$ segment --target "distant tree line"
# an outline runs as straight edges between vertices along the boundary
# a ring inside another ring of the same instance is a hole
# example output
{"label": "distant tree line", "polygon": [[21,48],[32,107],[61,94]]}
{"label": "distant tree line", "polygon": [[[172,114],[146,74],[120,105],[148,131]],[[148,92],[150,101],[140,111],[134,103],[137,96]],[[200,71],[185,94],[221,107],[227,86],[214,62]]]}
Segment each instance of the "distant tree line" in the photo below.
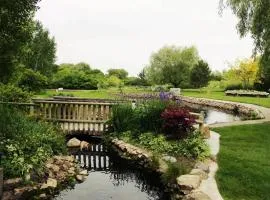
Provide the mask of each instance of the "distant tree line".
{"label": "distant tree line", "polygon": [[[69,63],[56,65],[56,43],[54,37],[50,36],[49,31],[39,22],[34,19],[35,12],[38,8],[37,4],[40,0],[1,0],[0,4],[1,9],[0,16],[0,83],[4,84],[8,83],[19,87],[26,91],[38,92],[42,89],[47,88],[56,88],[60,87],[72,89],[93,89],[113,87],[121,87],[125,85],[132,86],[167,85],[171,85],[171,87],[190,88],[199,88],[209,85],[226,83],[230,88],[259,89],[264,90],[269,88],[269,52],[267,35],[269,27],[267,23],[266,18],[262,21],[266,26],[257,26],[255,22],[259,20],[261,16],[268,16],[267,7],[268,3],[257,0],[252,3],[246,3],[243,1],[233,1],[227,0],[227,4],[241,20],[239,21],[238,28],[242,37],[248,32],[253,33],[256,44],[255,50],[261,54],[255,58],[244,60],[237,62],[228,70],[224,72],[211,72],[207,62],[200,57],[198,51],[194,46],[188,47],[170,46],[166,46],[151,55],[148,65],[135,77],[129,77],[128,72],[123,69],[110,69],[105,73],[83,62],[75,64]],[[257,6],[266,4],[264,8]],[[251,15],[245,15],[251,11]]]}

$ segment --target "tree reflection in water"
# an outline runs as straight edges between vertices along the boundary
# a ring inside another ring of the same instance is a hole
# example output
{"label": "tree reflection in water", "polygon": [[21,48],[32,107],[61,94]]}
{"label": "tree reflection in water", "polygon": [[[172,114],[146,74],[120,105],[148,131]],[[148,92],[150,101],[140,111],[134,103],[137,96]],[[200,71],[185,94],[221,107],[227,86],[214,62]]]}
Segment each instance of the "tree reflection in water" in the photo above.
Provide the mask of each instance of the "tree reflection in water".
{"label": "tree reflection in water", "polygon": [[83,168],[87,169],[90,173],[92,172],[99,171],[106,174],[109,174],[110,179],[114,187],[124,186],[130,182],[135,182],[134,186],[142,192],[147,194],[150,198],[148,199],[165,200],[169,199],[169,195],[164,192],[164,188],[161,183],[159,175],[156,173],[146,171],[139,168],[132,162],[121,158],[114,152],[110,149],[109,149],[104,145],[100,143],[96,144],[92,143],[88,151],[79,151],[73,152],[76,158],[80,163]]}

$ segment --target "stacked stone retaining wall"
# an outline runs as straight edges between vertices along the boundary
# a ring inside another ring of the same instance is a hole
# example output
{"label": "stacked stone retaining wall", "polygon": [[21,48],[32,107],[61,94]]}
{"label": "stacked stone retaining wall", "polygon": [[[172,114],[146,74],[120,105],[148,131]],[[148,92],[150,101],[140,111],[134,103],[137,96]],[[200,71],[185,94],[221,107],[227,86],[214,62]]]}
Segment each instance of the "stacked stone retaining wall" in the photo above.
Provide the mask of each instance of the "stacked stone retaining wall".
{"label": "stacked stone retaining wall", "polygon": [[215,108],[219,110],[223,110],[243,116],[248,119],[263,119],[265,118],[263,114],[257,109],[241,104],[234,102],[228,102],[216,100],[206,99],[202,98],[188,97],[182,96],[176,98],[182,103],[192,107],[192,104],[209,107],[211,107]]}

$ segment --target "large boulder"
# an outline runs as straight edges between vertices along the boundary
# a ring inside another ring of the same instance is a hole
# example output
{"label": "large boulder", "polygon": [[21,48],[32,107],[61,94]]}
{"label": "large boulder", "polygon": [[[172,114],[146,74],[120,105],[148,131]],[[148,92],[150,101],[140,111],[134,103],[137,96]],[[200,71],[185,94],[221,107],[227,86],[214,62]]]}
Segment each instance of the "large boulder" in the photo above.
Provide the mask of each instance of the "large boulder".
{"label": "large boulder", "polygon": [[[9,190],[13,190],[15,188],[20,186],[21,184],[22,186],[23,180],[22,178],[14,178],[12,179],[8,179],[4,181],[4,189],[5,191]],[[1,168],[0,170],[1,172]],[[1,182],[0,184],[1,186]]]}
{"label": "large boulder", "polygon": [[87,176],[88,175],[88,171],[87,170],[83,170],[79,172],[80,175]]}
{"label": "large boulder", "polygon": [[161,158],[165,161],[172,163],[176,163],[177,161],[178,160],[174,157],[170,156],[164,156]]}
{"label": "large boulder", "polygon": [[204,193],[200,191],[195,191],[191,193],[192,194],[187,195],[182,199],[184,200],[211,200],[211,198],[207,195]]}
{"label": "large boulder", "polygon": [[204,124],[201,130],[201,132],[202,136],[206,139],[209,139],[210,137],[210,127],[208,125]]}
{"label": "large boulder", "polygon": [[204,171],[201,169],[191,169],[193,170],[189,173],[192,175],[199,175],[201,179],[207,179],[208,178],[208,174]]}
{"label": "large boulder", "polygon": [[200,176],[198,175],[193,175],[187,174],[189,175],[183,175],[177,178],[177,184],[179,185],[180,189],[184,194],[188,194],[193,190],[198,188],[201,182]]}
{"label": "large boulder", "polygon": [[70,139],[67,143],[67,146],[72,148],[73,147],[80,147],[80,145],[81,141],[76,138],[74,138]]}
{"label": "large boulder", "polygon": [[85,176],[81,175],[76,175],[76,180],[81,183],[85,181],[86,177],[85,179]]}
{"label": "large boulder", "polygon": [[200,169],[201,169],[207,173],[209,173],[210,169],[208,164],[207,163],[199,162],[195,164],[195,168]]}
{"label": "large boulder", "polygon": [[41,187],[41,189],[54,188],[58,187],[57,186],[57,180],[52,178],[48,178],[46,183],[44,183]]}
{"label": "large boulder", "polygon": [[60,167],[58,165],[54,164],[46,164],[46,168],[51,170],[56,173],[58,173],[60,171]]}

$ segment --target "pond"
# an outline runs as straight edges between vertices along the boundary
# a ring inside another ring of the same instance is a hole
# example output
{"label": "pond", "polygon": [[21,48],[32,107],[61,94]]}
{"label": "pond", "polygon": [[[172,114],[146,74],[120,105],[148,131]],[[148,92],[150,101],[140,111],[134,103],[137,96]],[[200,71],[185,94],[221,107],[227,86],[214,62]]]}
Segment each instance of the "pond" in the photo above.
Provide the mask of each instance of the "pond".
{"label": "pond", "polygon": [[241,120],[241,118],[239,116],[231,114],[221,111],[213,109],[206,109],[208,110],[203,110],[203,111],[205,114],[204,122],[207,124],[225,123],[237,121]]}
{"label": "pond", "polygon": [[198,105],[196,104],[186,103],[182,106],[193,112],[199,113],[202,112],[204,113],[204,123],[207,124],[226,123],[243,120],[242,119],[239,115],[238,115],[231,113],[227,111],[219,110],[212,107]]}
{"label": "pond", "polygon": [[55,200],[72,200],[76,199],[85,200],[91,199],[92,200],[113,200],[111,199],[120,200],[165,200],[170,199],[168,194],[164,192],[164,188],[161,182],[159,175],[155,173],[142,170],[138,168],[135,164],[130,161],[125,160],[121,158],[112,150],[98,140],[98,141],[91,141],[91,149],[83,152],[78,150],[72,152],[81,165],[81,167],[88,170],[89,174],[84,183],[76,184],[74,188],[63,190],[59,195],[55,197]]}

